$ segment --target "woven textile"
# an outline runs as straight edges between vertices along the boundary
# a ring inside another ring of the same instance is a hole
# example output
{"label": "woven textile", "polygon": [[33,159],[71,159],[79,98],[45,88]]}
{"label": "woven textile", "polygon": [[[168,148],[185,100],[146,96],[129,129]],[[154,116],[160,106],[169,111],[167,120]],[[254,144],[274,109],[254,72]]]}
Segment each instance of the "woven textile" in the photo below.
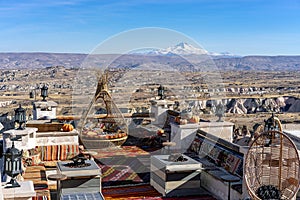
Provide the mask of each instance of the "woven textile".
{"label": "woven textile", "polygon": [[105,187],[102,191],[103,196],[104,194],[105,199],[112,199],[119,198],[128,199],[129,197],[134,198],[132,197],[139,198],[155,197],[159,197],[162,195],[156,191],[152,186],[148,185],[142,185],[140,186],[133,186],[125,187],[111,188],[105,189]]}
{"label": "woven textile", "polygon": [[39,146],[37,149],[39,153],[40,151],[40,156],[42,161],[48,161],[65,160],[70,159],[75,156],[79,154],[79,150],[78,145],[54,145],[50,146]]}
{"label": "woven textile", "polygon": [[101,191],[105,199],[108,200],[112,199],[117,200],[128,200],[132,199],[139,200],[137,199],[143,200],[147,199],[148,200],[216,200],[216,199],[209,195],[198,196],[194,196],[174,197],[162,197],[162,195],[156,191],[153,187],[147,184],[148,185],[130,186],[126,187],[110,188],[105,188]]}
{"label": "woven textile", "polygon": [[135,184],[149,183],[150,179],[150,176],[149,169],[140,162],[137,158],[133,157],[115,156],[117,157],[109,158],[105,158],[101,159],[99,165],[101,169],[102,173],[102,187],[106,187],[122,185]]}
{"label": "woven textile", "polygon": [[108,187],[121,185],[136,184],[140,184],[149,183],[150,179],[150,175],[149,171],[150,163],[144,162],[140,162],[139,159],[143,158],[149,161],[150,153],[138,147],[134,146],[123,146],[120,148],[100,149],[94,150],[98,153],[94,157],[96,161],[99,165],[102,170],[102,187]]}
{"label": "woven textile", "polygon": [[222,167],[223,168],[227,171],[235,175],[237,175],[241,177],[243,174],[243,160],[242,156],[235,152],[231,150],[226,149],[216,143],[214,143],[207,139],[200,137],[202,136],[196,135],[195,139],[193,141],[187,151],[189,153],[193,155],[206,155],[207,158],[212,162],[218,166]]}
{"label": "woven textile", "polygon": [[112,148],[102,149],[98,149],[92,150],[97,152],[97,155],[95,156],[94,157],[98,159],[107,158],[118,156],[134,157],[139,156],[146,155],[150,155],[150,153],[136,146],[123,146],[120,148]]}

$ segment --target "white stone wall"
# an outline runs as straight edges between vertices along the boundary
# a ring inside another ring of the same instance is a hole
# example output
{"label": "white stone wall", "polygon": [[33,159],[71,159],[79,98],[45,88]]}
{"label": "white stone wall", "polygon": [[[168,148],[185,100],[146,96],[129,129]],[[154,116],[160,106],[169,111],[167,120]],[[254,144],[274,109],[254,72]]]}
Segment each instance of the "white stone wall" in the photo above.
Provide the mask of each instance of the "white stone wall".
{"label": "white stone wall", "polygon": [[220,138],[224,139],[230,142],[232,142],[233,127],[234,124],[229,122],[201,122],[199,123],[194,123],[196,124],[188,123],[190,124],[180,125],[171,123],[171,141],[176,143],[176,146],[171,148],[177,149],[175,150],[180,150],[181,153],[184,153],[188,149],[195,137],[198,129],[213,135]]}
{"label": "white stone wall", "polygon": [[199,129],[200,125],[198,124],[193,124],[179,125],[171,123],[171,141],[176,143],[177,144],[173,147],[170,148],[175,149],[178,151],[182,153],[185,153],[187,149],[188,149],[195,137],[198,129]]}
{"label": "white stone wall", "polygon": [[[36,142],[36,146],[45,146],[56,145],[75,144],[79,144],[78,135],[77,131],[75,130],[71,131],[73,132],[39,132],[37,133]],[[50,135],[52,136],[49,136]]]}
{"label": "white stone wall", "polygon": [[167,108],[165,108],[161,106],[153,105],[151,107],[151,113],[154,114],[155,122],[154,120],[153,124],[158,126],[162,128],[164,126],[167,116],[167,112],[165,112],[169,109]]}
{"label": "white stone wall", "polygon": [[37,128],[29,128],[29,127],[23,130],[18,130],[12,129],[4,132],[3,135],[3,152],[6,152],[6,149],[11,147],[12,146],[12,142],[10,138],[13,137],[17,136],[21,136],[21,137],[20,141],[15,141],[14,143],[16,148],[20,150],[30,149],[35,148],[36,144],[36,134]]}
{"label": "white stone wall", "polygon": [[33,110],[33,120],[36,120],[41,119],[45,117],[48,117],[50,119],[55,119],[56,117],[56,108],[52,108],[51,110],[42,110],[39,108],[35,109],[37,110]]}
{"label": "white stone wall", "polygon": [[200,130],[204,131],[205,132],[213,135],[217,137],[221,138],[230,142],[232,142],[233,132],[233,128],[234,124],[230,122],[201,122],[200,125]]}

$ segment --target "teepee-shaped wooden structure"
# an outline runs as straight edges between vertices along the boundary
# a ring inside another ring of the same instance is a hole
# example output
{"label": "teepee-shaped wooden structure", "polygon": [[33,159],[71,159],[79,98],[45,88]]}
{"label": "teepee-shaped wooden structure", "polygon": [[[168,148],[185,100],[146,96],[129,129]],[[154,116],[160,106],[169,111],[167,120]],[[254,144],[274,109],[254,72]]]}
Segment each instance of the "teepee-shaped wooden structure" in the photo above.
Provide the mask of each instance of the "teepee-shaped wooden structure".
{"label": "teepee-shaped wooden structure", "polygon": [[[84,146],[89,149],[99,149],[116,146],[120,146],[126,141],[128,132],[127,125],[124,118],[122,114],[118,108],[113,101],[111,96],[108,91],[108,71],[99,78],[97,86],[96,91],[87,109],[84,113],[79,124],[80,131],[81,141]],[[95,109],[98,112],[94,112]]]}

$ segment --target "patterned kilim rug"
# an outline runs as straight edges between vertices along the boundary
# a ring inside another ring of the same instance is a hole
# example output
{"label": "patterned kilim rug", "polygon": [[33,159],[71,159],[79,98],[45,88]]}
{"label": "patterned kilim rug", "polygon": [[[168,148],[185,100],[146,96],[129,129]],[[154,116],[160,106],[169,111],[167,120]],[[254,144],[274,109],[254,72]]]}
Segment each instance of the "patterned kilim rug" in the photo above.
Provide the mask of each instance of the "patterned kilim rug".
{"label": "patterned kilim rug", "polygon": [[[105,187],[118,186],[126,185],[131,184],[129,185],[136,184],[140,184],[149,183],[150,179],[150,175],[149,171],[144,170],[139,173],[135,171],[129,166],[124,164],[125,165],[103,165],[99,164],[99,165],[102,170],[102,187],[105,188]],[[143,165],[142,164],[138,164],[142,169]]]}
{"label": "patterned kilim rug", "polygon": [[161,194],[156,191],[152,186],[148,185],[142,185],[138,186],[130,186],[126,187],[110,188],[105,188],[102,190],[102,194],[103,194],[106,200],[112,199],[121,200],[132,199],[139,200],[137,199],[157,200],[217,200],[211,196],[207,195],[201,196],[193,196],[187,197],[189,196],[181,197],[171,197],[165,198],[167,197],[162,197]]}
{"label": "patterned kilim rug", "polygon": [[102,189],[102,193],[106,200],[107,199],[120,199],[139,198],[159,197],[162,195],[156,191],[152,186],[148,185],[142,185],[144,186],[139,185],[141,186],[132,186],[113,188],[106,188]]}
{"label": "patterned kilim rug", "polygon": [[150,182],[150,170],[148,165],[144,163],[141,163],[139,158],[144,158],[147,160],[149,160],[151,154],[138,147],[134,146],[122,146],[124,147],[110,149],[96,150],[97,154],[94,158],[102,170],[102,187],[107,187],[129,185],[127,184],[133,185],[144,184]]}
{"label": "patterned kilim rug", "polygon": [[146,151],[136,146],[123,146],[121,147],[117,147],[102,149],[93,149],[93,151],[97,152],[97,155],[94,156],[94,158],[98,159],[116,157],[114,156],[119,156],[134,157],[144,155],[150,155],[149,152]]}
{"label": "patterned kilim rug", "polygon": [[217,200],[209,195],[201,196],[196,196],[176,198],[163,198],[161,194],[159,193],[149,184],[150,180],[150,155],[151,155],[149,151],[153,151],[153,149],[144,150],[136,146],[123,146],[119,148],[96,150],[97,154],[98,155],[94,156],[95,160],[102,169],[102,192],[106,200],[114,199],[119,200],[139,200],[137,199],[159,200]]}
{"label": "patterned kilim rug", "polygon": [[150,153],[136,146],[124,146],[120,148],[97,150],[97,154],[94,158],[102,170],[102,192],[106,200],[112,199],[121,200],[129,200],[133,199],[136,200],[140,199],[157,200],[217,200],[209,195],[201,196],[180,197],[176,198],[165,198],[159,193],[149,184],[150,180]]}

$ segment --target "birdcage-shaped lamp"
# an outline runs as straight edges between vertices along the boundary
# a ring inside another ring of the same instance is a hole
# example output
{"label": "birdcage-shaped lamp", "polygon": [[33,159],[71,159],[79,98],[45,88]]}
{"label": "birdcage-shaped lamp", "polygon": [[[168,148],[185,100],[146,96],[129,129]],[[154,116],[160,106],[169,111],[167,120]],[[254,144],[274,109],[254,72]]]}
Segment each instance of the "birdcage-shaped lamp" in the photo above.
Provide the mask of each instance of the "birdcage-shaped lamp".
{"label": "birdcage-shaped lamp", "polygon": [[290,200],[295,196],[299,189],[299,155],[296,146],[290,138],[282,132],[274,130],[270,130],[260,134],[253,142],[249,148],[245,158],[244,177],[249,194],[251,198],[256,200],[263,199],[285,199]]}

